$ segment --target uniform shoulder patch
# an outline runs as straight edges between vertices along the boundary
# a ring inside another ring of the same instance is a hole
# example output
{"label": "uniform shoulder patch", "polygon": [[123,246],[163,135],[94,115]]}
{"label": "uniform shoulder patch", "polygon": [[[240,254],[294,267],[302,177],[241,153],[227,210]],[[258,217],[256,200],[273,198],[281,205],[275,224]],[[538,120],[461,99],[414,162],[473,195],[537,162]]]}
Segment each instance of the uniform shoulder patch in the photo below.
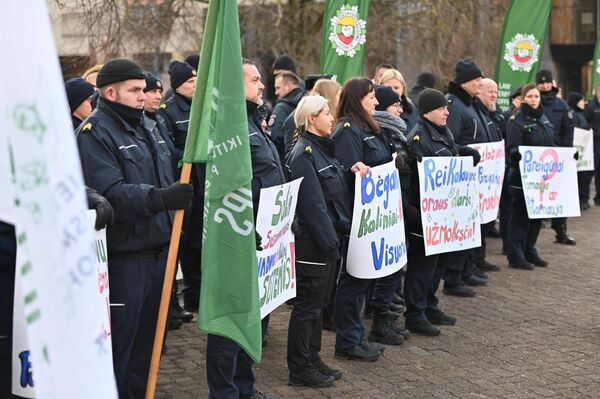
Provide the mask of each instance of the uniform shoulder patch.
{"label": "uniform shoulder patch", "polygon": [[413,141],[420,141],[420,137],[417,133],[415,136],[414,134]]}
{"label": "uniform shoulder patch", "polygon": [[164,109],[168,106],[166,105],[168,104],[165,103],[161,104],[159,108],[162,109]]}
{"label": "uniform shoulder patch", "polygon": [[305,152],[312,153],[312,148],[309,144],[309,146],[306,146],[304,150]]}
{"label": "uniform shoulder patch", "polygon": [[344,122],[343,127],[351,127],[351,126],[350,122]]}
{"label": "uniform shoulder patch", "polygon": [[88,122],[89,123],[86,123],[83,127],[81,131],[83,132],[90,131],[91,131],[92,127],[93,127],[92,123]]}

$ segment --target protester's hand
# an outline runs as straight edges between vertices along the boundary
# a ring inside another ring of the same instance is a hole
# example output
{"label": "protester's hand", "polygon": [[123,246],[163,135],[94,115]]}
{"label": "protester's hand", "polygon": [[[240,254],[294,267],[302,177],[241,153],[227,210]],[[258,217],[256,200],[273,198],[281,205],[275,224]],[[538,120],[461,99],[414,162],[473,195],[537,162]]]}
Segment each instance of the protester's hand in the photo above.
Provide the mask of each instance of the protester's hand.
{"label": "protester's hand", "polygon": [[95,209],[96,213],[95,230],[101,230],[107,226],[108,224],[112,224],[114,220],[114,214],[113,209],[111,205],[107,199],[99,194],[92,188],[86,187],[86,191],[89,209]]}
{"label": "protester's hand", "polygon": [[363,177],[370,171],[370,167],[361,162],[357,162],[351,167],[351,171],[355,173],[358,172],[359,172],[360,176]]}
{"label": "protester's hand", "polygon": [[513,163],[513,164],[517,165],[522,158],[522,156],[519,152],[518,150],[511,152],[510,157],[510,158]]}
{"label": "protester's hand", "polygon": [[403,169],[407,166],[404,159],[403,158],[400,154],[396,154],[395,161],[395,165],[398,170]]}
{"label": "protester's hand", "polygon": [[255,230],[255,235],[256,249],[257,251],[261,251],[263,250],[262,243],[262,238],[260,234]]}
{"label": "protester's hand", "polygon": [[577,150],[574,154],[573,158],[577,161],[579,160],[579,155]]}
{"label": "protester's hand", "polygon": [[187,208],[192,200],[193,194],[193,184],[184,184],[177,182],[166,188],[155,188],[150,195],[148,207],[150,211],[155,212],[166,210],[178,210]]}
{"label": "protester's hand", "polygon": [[418,163],[419,161],[419,163],[423,161],[423,157],[421,156],[417,156],[416,159]]}
{"label": "protester's hand", "polygon": [[463,146],[459,148],[459,155],[464,156],[472,156],[473,158],[473,166],[477,166],[477,165],[481,159],[481,155],[480,154],[477,150],[472,148],[468,146]]}

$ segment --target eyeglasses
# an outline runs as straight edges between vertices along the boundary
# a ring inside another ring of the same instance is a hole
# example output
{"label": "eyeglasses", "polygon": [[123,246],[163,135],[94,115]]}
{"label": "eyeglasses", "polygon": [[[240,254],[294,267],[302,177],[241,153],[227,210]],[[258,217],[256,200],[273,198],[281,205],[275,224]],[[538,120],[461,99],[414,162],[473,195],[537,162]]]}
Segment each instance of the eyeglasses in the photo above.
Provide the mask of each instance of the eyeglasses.
{"label": "eyeglasses", "polygon": [[399,102],[396,103],[389,106],[392,107],[399,109],[403,109],[402,104]]}

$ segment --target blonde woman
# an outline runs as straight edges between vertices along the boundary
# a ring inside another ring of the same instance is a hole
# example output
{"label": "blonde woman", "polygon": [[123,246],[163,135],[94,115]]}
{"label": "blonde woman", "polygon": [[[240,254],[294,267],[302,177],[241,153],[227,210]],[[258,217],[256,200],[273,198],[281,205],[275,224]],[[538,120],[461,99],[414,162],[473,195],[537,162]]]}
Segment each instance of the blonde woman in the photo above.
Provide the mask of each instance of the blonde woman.
{"label": "blonde woman", "polygon": [[418,113],[415,106],[414,106],[409,98],[406,94],[406,83],[402,74],[397,69],[390,69],[385,71],[380,80],[380,86],[390,86],[400,97],[401,101],[400,101],[402,110],[400,116],[405,122],[407,126],[407,131],[410,131],[417,121],[418,117]]}
{"label": "blonde woman", "polygon": [[[320,355],[322,324],[322,310],[327,304],[335,277],[336,265],[340,257],[342,235],[349,234],[351,217],[349,204],[347,200],[349,193],[344,169],[334,156],[334,144],[330,136],[333,124],[333,116],[330,111],[327,99],[321,96],[309,95],[301,100],[293,117],[297,126],[297,141],[288,158],[288,167],[292,179],[303,178],[299,193],[294,226],[296,255],[297,293],[289,322],[287,359],[290,385],[317,387],[328,387],[343,375],[342,371],[333,369],[322,362]],[[358,162],[351,166],[352,171],[365,175],[369,170],[364,164]]]}

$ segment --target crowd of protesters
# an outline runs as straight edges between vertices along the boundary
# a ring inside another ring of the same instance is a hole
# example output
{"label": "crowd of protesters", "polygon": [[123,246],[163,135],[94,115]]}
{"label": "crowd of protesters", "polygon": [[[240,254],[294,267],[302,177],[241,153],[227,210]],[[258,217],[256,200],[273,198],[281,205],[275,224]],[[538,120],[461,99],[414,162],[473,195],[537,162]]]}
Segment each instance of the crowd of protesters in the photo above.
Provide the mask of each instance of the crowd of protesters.
{"label": "crowd of protesters", "polygon": [[[401,72],[390,64],[380,64],[371,78],[359,77],[336,83],[335,76],[314,74],[301,79],[293,59],[285,54],[277,58],[264,86],[260,71],[251,60],[243,60],[244,82],[253,173],[252,188],[255,217],[261,188],[274,186],[302,177],[293,229],[296,249],[297,295],[293,300],[288,333],[287,360],[290,385],[328,387],[344,376],[342,371],[328,366],[320,358],[322,330],[335,331],[335,358],[366,362],[376,362],[388,345],[401,345],[413,334],[437,336],[441,326],[453,326],[458,318],[442,311],[437,289],[443,279],[443,294],[471,298],[478,287],[488,285],[488,273],[502,270],[486,260],[486,239],[501,238],[509,267],[526,270],[549,266],[535,247],[543,220],[528,218],[519,171],[519,145],[572,147],[574,127],[593,128],[595,153],[600,155],[600,86],[586,107],[583,94],[571,92],[563,102],[550,70],[540,70],[535,81],[511,92],[511,109],[503,111],[496,106],[498,87],[472,60],[458,60],[453,81],[440,83],[432,73],[422,72],[410,91]],[[190,185],[178,182],[198,69],[198,56],[192,56],[183,61],[173,61],[169,68],[170,89],[165,92],[162,81],[129,59],[113,59],[65,83],[86,184],[90,187],[89,204],[98,211],[97,229],[107,225],[111,303],[125,304],[111,311],[114,367],[120,398],[140,398],[144,396],[169,241],[173,210],[186,209],[179,261],[183,276],[183,307],[173,289],[168,328],[173,330],[192,320],[199,304],[202,223],[205,165],[195,164]],[[468,144],[504,141],[506,148],[506,169],[498,222],[481,225],[482,243],[480,248],[426,256],[422,230],[417,164],[422,157],[469,156],[477,166],[481,155]],[[406,269],[375,280],[357,278],[346,272],[346,256],[353,213],[355,172],[364,177],[371,168],[394,160],[399,174],[409,259]],[[252,359],[233,341],[209,333],[206,352],[207,378],[211,398],[273,398],[256,390]],[[590,185],[595,172],[578,173],[581,210],[589,209]],[[567,233],[567,219],[551,219],[557,244],[576,245],[576,240]],[[263,321],[263,344],[267,342],[268,316]],[[365,318],[373,319],[368,333]],[[261,247],[261,236],[257,236],[257,250]],[[446,94],[433,88],[444,86]],[[597,175],[595,193],[600,192]]]}

